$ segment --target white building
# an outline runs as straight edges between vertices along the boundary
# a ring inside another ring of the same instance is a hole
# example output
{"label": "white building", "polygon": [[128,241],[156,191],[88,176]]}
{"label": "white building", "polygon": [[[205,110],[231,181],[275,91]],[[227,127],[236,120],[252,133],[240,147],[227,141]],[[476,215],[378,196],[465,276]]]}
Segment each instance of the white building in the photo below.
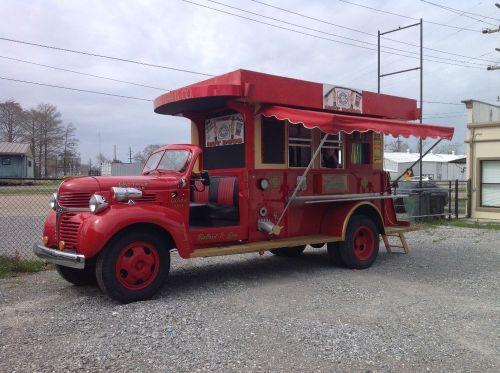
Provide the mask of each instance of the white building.
{"label": "white building", "polygon": [[468,215],[476,219],[491,219],[500,220],[500,106],[485,103],[480,101],[472,100],[463,101],[467,109],[467,125],[468,133],[466,142],[467,146],[467,177],[471,179],[471,200],[468,207]]}
{"label": "white building", "polygon": [[116,163],[106,162],[101,165],[101,176],[134,176],[141,175],[143,167],[143,163]]}
{"label": "white building", "polygon": [[[465,164],[456,162],[462,159],[465,159],[465,155],[445,154],[437,154],[429,153],[422,159],[422,176],[426,176],[434,180],[466,180]],[[384,152],[384,170],[390,172],[391,176],[393,180],[402,174],[415,162],[419,159],[419,153],[413,153],[409,152]],[[420,175],[420,166],[418,162],[412,168],[414,176]]]}

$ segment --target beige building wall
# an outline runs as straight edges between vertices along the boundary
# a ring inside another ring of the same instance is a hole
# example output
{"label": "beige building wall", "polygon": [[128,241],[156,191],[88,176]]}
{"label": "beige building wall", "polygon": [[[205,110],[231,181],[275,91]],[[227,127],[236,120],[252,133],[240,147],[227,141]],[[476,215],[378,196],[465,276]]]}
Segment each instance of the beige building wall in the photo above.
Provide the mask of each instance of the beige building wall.
{"label": "beige building wall", "polygon": [[[466,168],[467,178],[471,178],[472,193],[472,197],[470,205],[471,209],[471,218],[482,219],[500,220],[500,208],[488,207],[481,207],[480,194],[480,183],[481,181],[480,162],[484,160],[500,160],[500,120],[498,118],[500,111],[500,106],[490,105],[488,109],[485,103],[480,102],[479,108],[474,108],[476,101],[466,101],[465,103],[468,110],[468,119],[469,123],[467,126],[468,132],[466,141],[467,147],[467,159]],[[496,121],[481,122],[477,123],[476,119],[488,119],[493,118],[497,119]]]}

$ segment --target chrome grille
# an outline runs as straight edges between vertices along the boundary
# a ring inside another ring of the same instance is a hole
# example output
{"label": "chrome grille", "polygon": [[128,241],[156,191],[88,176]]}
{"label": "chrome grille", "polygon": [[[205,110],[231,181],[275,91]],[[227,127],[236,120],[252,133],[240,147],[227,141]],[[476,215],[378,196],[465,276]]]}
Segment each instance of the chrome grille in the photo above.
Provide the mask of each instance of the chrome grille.
{"label": "chrome grille", "polygon": [[63,192],[58,194],[58,202],[60,206],[70,208],[88,208],[89,204],[89,200],[91,196],[91,193],[79,192]]}
{"label": "chrome grille", "polygon": [[59,235],[59,239],[65,242],[65,249],[77,249],[78,237],[78,233],[81,222],[73,219],[73,218],[77,214],[73,213],[63,213],[60,218]]}

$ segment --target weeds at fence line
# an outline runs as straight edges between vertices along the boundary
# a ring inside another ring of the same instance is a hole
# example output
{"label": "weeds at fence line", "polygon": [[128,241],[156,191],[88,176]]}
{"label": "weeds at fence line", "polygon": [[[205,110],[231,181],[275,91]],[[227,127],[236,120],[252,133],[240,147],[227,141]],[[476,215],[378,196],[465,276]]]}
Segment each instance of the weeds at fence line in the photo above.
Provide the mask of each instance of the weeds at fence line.
{"label": "weeds at fence line", "polygon": [[0,258],[0,278],[10,277],[15,276],[20,273],[29,273],[38,272],[47,269],[48,265],[43,262],[39,260],[28,259],[24,259],[13,257],[2,256]]}
{"label": "weeds at fence line", "polygon": [[484,222],[480,222],[461,219],[456,220],[444,220],[429,222],[428,225],[435,226],[449,226],[465,228],[487,229],[492,230],[500,230],[500,223]]}

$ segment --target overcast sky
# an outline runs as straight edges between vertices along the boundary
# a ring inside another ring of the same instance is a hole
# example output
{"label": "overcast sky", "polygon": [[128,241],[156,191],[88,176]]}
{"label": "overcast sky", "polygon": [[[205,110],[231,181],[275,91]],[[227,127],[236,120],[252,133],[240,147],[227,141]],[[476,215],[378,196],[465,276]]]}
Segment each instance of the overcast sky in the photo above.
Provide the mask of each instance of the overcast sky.
{"label": "overcast sky", "polygon": [[[435,3],[481,15],[456,13],[419,0],[388,0],[384,1],[352,0],[348,2],[337,0],[262,0],[262,2],[301,14],[293,14],[249,0],[194,0],[190,3],[181,0],[135,1],[16,1],[0,0],[0,37],[105,55],[204,73],[218,75],[241,68],[318,82],[377,91],[377,51],[377,30],[385,31],[417,22],[410,19],[349,4],[354,3],[418,19],[424,18],[424,47],[433,48],[424,50],[424,101],[459,103],[466,98],[495,103],[500,93],[500,70],[487,71],[485,67],[499,61],[500,33],[482,34],[480,29],[499,27],[500,11],[492,1],[428,0]],[[134,153],[153,143],[189,143],[190,127],[187,119],[154,114],[152,102],[105,96],[0,80],[0,101],[14,99],[27,109],[42,103],[56,104],[65,123],[73,123],[77,129],[83,163],[99,154],[99,144],[104,155],[111,159],[115,143],[119,160],[127,161],[129,145]],[[110,60],[0,40],[0,56],[22,60],[161,88],[165,90],[178,88],[206,78],[200,75]],[[154,100],[165,91],[95,78],[0,58],[1,77]],[[409,44],[383,39],[382,45],[389,48],[382,55],[382,73],[419,66],[419,60],[392,54],[418,53],[419,39],[418,28],[411,28],[386,36]],[[456,128],[454,141],[464,142],[466,122],[464,105],[424,104],[425,123],[452,125]],[[382,78],[381,92],[419,99],[419,72],[414,72]],[[214,8],[300,32],[281,29],[205,8]],[[439,23],[467,29],[445,27],[427,22]],[[437,56],[443,63],[429,61]],[[352,31],[331,24],[347,27],[361,32]]]}

